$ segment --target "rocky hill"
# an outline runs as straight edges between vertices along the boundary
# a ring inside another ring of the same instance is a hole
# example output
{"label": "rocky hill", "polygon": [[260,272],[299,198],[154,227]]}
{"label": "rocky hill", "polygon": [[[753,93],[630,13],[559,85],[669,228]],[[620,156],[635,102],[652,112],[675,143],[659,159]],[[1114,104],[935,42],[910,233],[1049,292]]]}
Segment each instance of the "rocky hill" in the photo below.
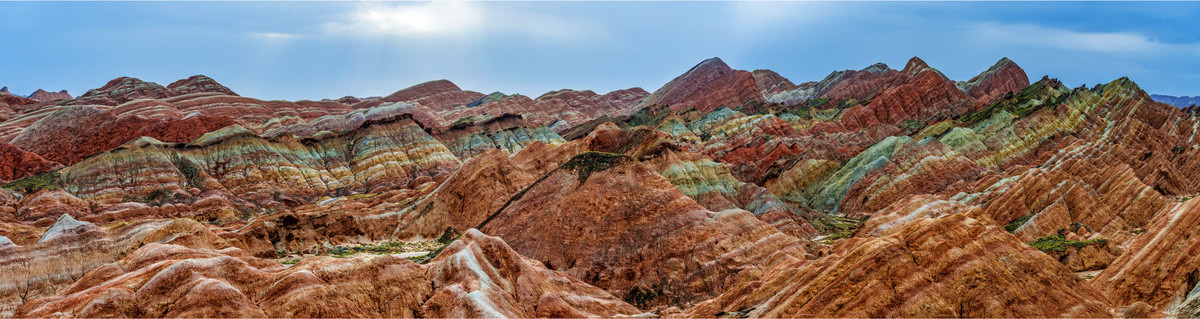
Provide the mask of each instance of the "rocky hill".
{"label": "rocky hill", "polygon": [[1161,103],[1125,77],[1090,87],[1069,88],[1050,76],[1032,82],[1015,62],[1004,57],[972,79],[955,81],[915,56],[899,71],[881,63],[796,82],[770,70],[739,71],[717,58],[705,60],[651,93],[637,87],[605,93],[565,88],[535,97],[464,90],[446,79],[426,82],[374,99],[345,98],[317,101],[268,101],[240,96],[208,76],[193,76],[164,86],[123,76],[75,98],[45,102],[0,93],[0,266],[0,317],[610,317],[633,316],[727,318],[762,317],[1190,317],[1200,315],[1200,259],[1193,253],[1200,243],[1195,225],[1200,217],[1200,120],[1187,110]]}

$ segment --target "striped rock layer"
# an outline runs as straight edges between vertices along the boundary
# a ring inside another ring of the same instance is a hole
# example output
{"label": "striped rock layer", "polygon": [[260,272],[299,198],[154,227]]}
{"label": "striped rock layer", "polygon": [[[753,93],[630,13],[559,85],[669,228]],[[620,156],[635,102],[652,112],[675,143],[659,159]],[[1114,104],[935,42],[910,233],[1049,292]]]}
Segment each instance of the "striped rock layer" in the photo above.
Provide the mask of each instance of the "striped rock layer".
{"label": "striped rock layer", "polygon": [[[1153,99],[1127,78],[1092,87],[1068,88],[1050,77],[1031,84],[1017,65],[1005,58],[975,78],[956,83],[915,57],[899,71],[880,64],[798,85],[769,70],[737,71],[717,59],[707,60],[652,94],[634,89],[601,95],[588,91],[558,90],[536,98],[465,91],[446,80],[426,82],[377,100],[263,101],[239,96],[207,77],[193,77],[165,87],[124,77],[71,101],[14,108],[0,127],[0,139],[20,150],[13,157],[38,165],[12,170],[15,182],[0,192],[0,293],[3,316],[344,316],[587,316],[648,315],[690,317],[949,317],[1112,317],[1194,316],[1199,308],[1195,194],[1200,193],[1200,120]],[[344,245],[441,238],[451,242],[425,264],[390,256],[346,258],[318,257]],[[291,268],[279,264],[281,255],[305,257]],[[80,152],[62,145],[89,146]]]}

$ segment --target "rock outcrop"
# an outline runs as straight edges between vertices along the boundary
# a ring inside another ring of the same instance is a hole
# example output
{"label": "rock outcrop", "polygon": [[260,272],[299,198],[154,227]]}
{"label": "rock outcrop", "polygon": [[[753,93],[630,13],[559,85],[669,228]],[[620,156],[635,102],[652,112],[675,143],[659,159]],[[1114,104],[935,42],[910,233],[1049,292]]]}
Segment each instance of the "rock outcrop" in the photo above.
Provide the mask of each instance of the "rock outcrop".
{"label": "rock outcrop", "polygon": [[68,100],[73,98],[66,90],[62,90],[58,92],[50,92],[39,89],[38,90],[29,95],[28,98],[42,102],[47,102],[59,100]]}
{"label": "rock outcrop", "polygon": [[683,74],[669,82],[648,96],[641,103],[641,107],[656,104],[670,105],[672,109],[677,110],[687,107],[693,107],[703,112],[711,111],[721,107],[738,107],[749,101],[763,101],[764,99],[754,76],[751,72],[732,69],[723,61],[719,58],[714,57],[701,62]]}
{"label": "rock outcrop", "polygon": [[230,89],[222,85],[213,79],[204,75],[196,75],[185,79],[179,80],[168,85],[167,89],[171,91],[172,95],[176,96],[197,93],[216,93],[233,96],[239,96]]}
{"label": "rock outcrop", "polygon": [[802,256],[802,241],[782,233],[743,210],[709,211],[681,193],[657,172],[627,156],[589,151],[576,156],[522,191],[481,224],[482,232],[503,238],[517,251],[546,265],[609,291],[639,307],[659,307],[669,305],[685,305],[715,296],[725,289],[728,280],[777,254]]}
{"label": "rock outcrop", "polygon": [[7,182],[32,176],[38,174],[61,168],[61,164],[49,161],[34,153],[29,152],[8,144],[0,143],[0,182]]}
{"label": "rock outcrop", "polygon": [[982,103],[989,104],[1006,94],[1018,92],[1029,85],[1029,81],[1025,72],[1014,62],[1007,58],[1003,58],[987,70],[968,81],[959,83],[959,87],[965,91],[970,97]]}

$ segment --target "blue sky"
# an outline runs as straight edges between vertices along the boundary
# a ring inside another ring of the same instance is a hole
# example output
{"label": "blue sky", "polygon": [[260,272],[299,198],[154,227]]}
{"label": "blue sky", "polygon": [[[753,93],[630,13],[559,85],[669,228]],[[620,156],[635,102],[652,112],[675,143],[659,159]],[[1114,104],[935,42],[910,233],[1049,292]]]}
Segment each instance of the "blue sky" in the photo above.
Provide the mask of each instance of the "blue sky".
{"label": "blue sky", "polygon": [[246,97],[293,100],[382,95],[427,80],[446,78],[469,90],[537,95],[561,88],[592,89],[600,93],[639,85],[651,92],[705,58],[719,56],[735,69],[773,69],[796,83],[819,80],[833,70],[860,69],[878,61],[900,69],[911,56],[918,56],[956,81],[969,79],[1006,55],[1023,67],[1034,81],[1047,74],[1072,86],[1101,84],[1127,75],[1150,93],[1200,96],[1200,3],[987,2],[425,2],[0,2],[0,85],[22,95],[37,89],[68,90],[75,96],[121,75],[165,84],[196,74],[207,74]]}

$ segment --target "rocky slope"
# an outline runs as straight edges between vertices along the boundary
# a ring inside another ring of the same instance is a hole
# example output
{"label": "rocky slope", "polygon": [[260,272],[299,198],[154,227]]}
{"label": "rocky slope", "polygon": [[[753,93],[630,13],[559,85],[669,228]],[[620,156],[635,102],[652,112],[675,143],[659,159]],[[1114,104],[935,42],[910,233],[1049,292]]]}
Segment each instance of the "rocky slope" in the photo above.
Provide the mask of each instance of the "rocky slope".
{"label": "rocky slope", "polygon": [[1032,83],[1016,63],[1004,58],[972,79],[956,82],[916,57],[898,71],[883,64],[833,73],[818,81],[794,82],[771,70],[739,71],[714,58],[704,61],[652,93],[636,88],[601,94],[586,90],[558,90],[538,96],[467,91],[444,79],[422,83],[378,99],[345,98],[319,101],[266,101],[240,96],[207,76],[194,76],[165,86],[123,77],[74,99],[43,103],[6,94],[0,116],[0,317],[152,317],[592,317],[643,316],[684,317],[1185,317],[1200,314],[1200,260],[1194,258],[1200,187],[1200,120],[1186,110],[1158,102],[1126,77],[1091,87],[1069,88],[1048,76]]}

